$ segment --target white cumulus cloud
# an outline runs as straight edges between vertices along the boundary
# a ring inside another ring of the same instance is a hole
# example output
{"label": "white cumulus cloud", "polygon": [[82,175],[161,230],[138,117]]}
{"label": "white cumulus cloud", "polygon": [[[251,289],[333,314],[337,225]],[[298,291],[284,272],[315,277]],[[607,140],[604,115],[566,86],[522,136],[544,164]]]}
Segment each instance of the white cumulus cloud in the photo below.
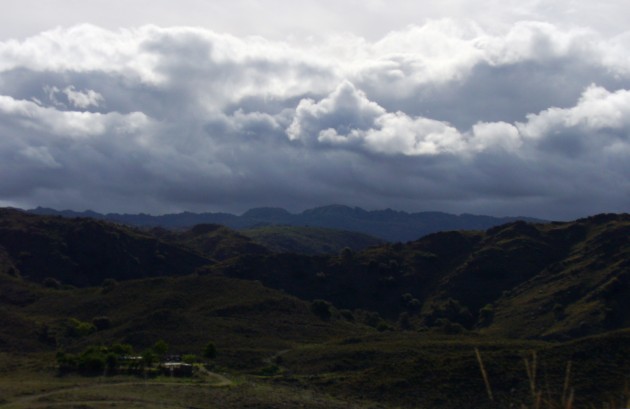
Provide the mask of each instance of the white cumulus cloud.
{"label": "white cumulus cloud", "polygon": [[[630,67],[628,33],[610,35],[591,27],[569,27],[551,22],[514,21],[504,27],[484,25],[483,20],[442,18],[391,30],[377,39],[346,32],[295,41],[223,34],[203,28],[144,26],[112,30],[88,24],[57,28],[24,38],[0,42],[0,201],[28,207],[38,205],[116,211],[242,210],[259,205],[285,206],[294,210],[331,203],[420,210],[437,210],[566,218],[602,211],[627,211],[630,188],[627,180],[630,145]],[[371,7],[383,11],[384,5],[376,1]]]}

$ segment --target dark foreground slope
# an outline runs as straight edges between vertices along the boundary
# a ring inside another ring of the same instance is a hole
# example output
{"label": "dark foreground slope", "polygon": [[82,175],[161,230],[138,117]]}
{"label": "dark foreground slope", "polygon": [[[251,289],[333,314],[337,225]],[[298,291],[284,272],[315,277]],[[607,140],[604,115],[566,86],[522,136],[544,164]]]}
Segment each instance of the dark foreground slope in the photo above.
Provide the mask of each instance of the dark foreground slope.
{"label": "dark foreground slope", "polygon": [[[508,339],[480,334],[474,331],[449,335],[438,329],[419,331],[402,330],[392,327],[380,332],[360,324],[354,319],[333,309],[326,317],[311,304],[253,282],[213,276],[161,277],[121,282],[112,288],[49,289],[2,273],[0,277],[0,361],[5,365],[0,371],[0,392],[4,377],[14,377],[8,370],[24,364],[31,368],[30,379],[57,378],[52,367],[55,351],[79,352],[91,345],[108,345],[121,342],[131,344],[139,354],[162,338],[170,345],[169,353],[200,354],[207,342],[215,342],[218,356],[212,365],[245,385],[265,384],[266,392],[238,388],[221,399],[249,402],[247,407],[328,407],[314,402],[346,401],[347,407],[404,408],[518,407],[522,404],[534,407],[524,363],[526,358],[532,366],[536,351],[536,388],[555,404],[562,401],[567,365],[571,361],[570,385],[575,391],[576,408],[619,400],[630,370],[630,333],[626,330],[561,343],[555,342]],[[476,347],[480,351],[493,389],[494,403],[488,399],[475,352]],[[83,333],[76,330],[77,323],[90,324],[95,318],[108,320],[108,326]],[[288,392],[293,406],[283,406],[276,401]],[[195,408],[215,408],[212,401],[200,401]],[[153,381],[141,380],[147,389]],[[104,381],[101,376],[93,379],[96,384]],[[235,399],[242,392],[249,395]]]}

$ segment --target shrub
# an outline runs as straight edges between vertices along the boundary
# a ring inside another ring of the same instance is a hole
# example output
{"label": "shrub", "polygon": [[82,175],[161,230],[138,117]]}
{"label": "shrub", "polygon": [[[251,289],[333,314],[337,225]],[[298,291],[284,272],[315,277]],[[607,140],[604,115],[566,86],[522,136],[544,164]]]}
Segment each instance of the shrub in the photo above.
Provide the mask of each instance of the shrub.
{"label": "shrub", "polygon": [[467,307],[461,305],[459,301],[451,298],[448,299],[439,304],[433,305],[432,311],[426,318],[426,324],[430,326],[440,326],[439,321],[443,319],[459,324],[466,328],[471,328],[473,325],[475,320]]}
{"label": "shrub", "polygon": [[155,361],[156,361],[156,357],[155,354],[152,349],[148,349],[143,352],[142,357],[142,361],[141,361],[143,366],[152,366]]}
{"label": "shrub", "polygon": [[342,318],[348,321],[353,322],[356,320],[352,311],[347,309],[342,309],[344,310],[340,310],[339,312]]}
{"label": "shrub", "polygon": [[59,289],[63,286],[62,285],[60,281],[56,279],[51,277],[48,277],[44,279],[42,283],[44,287],[49,288],[55,289]]}
{"label": "shrub", "polygon": [[152,350],[158,357],[162,357],[163,356],[168,352],[169,348],[169,344],[165,341],[161,339],[160,339],[153,345]]}
{"label": "shrub", "polygon": [[114,353],[120,356],[131,355],[133,354],[133,347],[129,344],[116,343],[111,346],[109,350]]}
{"label": "shrub", "polygon": [[494,306],[491,304],[487,304],[479,310],[479,316],[478,325],[481,326],[487,326],[491,324],[493,320],[495,311],[494,310]]}
{"label": "shrub", "polygon": [[416,298],[414,298],[412,294],[408,293],[404,293],[406,294],[401,295],[401,304],[404,308],[410,312],[416,312],[420,310],[422,305],[420,301]]}
{"label": "shrub", "polygon": [[454,322],[449,321],[449,319],[441,318],[436,321],[436,325],[439,327],[440,331],[447,335],[457,335],[461,334],[465,332],[465,328],[461,324]]}
{"label": "shrub", "polygon": [[80,355],[78,359],[78,365],[77,369],[81,372],[90,374],[103,372],[105,370],[107,363],[107,357],[105,353],[101,349],[94,347],[89,348]]}
{"label": "shrub", "polygon": [[191,364],[191,365],[197,362],[199,362],[199,359],[197,355],[191,354],[186,354],[182,356],[182,362],[183,362],[187,364]]}
{"label": "shrub", "polygon": [[392,329],[392,328],[387,322],[383,321],[381,321],[376,327],[377,331],[382,332],[387,331],[391,331]]}
{"label": "shrub", "polygon": [[411,324],[410,318],[410,314],[407,312],[402,312],[399,316],[398,321],[398,325],[401,330],[409,330],[413,329],[412,322]]}
{"label": "shrub", "polygon": [[103,281],[101,288],[102,293],[107,293],[112,291],[118,284],[118,283],[115,279],[111,278],[108,278]]}
{"label": "shrub", "polygon": [[99,317],[95,317],[92,319],[92,323],[98,332],[99,331],[100,331],[111,328],[111,323],[110,319],[106,316],[101,316]]}
{"label": "shrub", "polygon": [[347,247],[346,247],[342,249],[340,253],[340,257],[344,262],[348,262],[352,261],[353,257],[354,257],[354,253],[351,248]]}
{"label": "shrub", "polygon": [[91,323],[81,321],[74,318],[70,318],[67,323],[66,331],[66,335],[70,337],[77,338],[88,336],[96,331],[96,327]]}
{"label": "shrub", "polygon": [[332,310],[332,305],[327,301],[318,299],[311,302],[311,310],[315,315],[324,320],[329,320],[332,315],[331,308]]}
{"label": "shrub", "polygon": [[209,342],[205,347],[203,353],[203,357],[207,359],[213,359],[215,358],[217,353],[216,348],[213,342]]}
{"label": "shrub", "polygon": [[78,361],[76,356],[72,354],[68,354],[59,350],[56,355],[57,364],[60,372],[66,372],[75,371],[78,365]]}

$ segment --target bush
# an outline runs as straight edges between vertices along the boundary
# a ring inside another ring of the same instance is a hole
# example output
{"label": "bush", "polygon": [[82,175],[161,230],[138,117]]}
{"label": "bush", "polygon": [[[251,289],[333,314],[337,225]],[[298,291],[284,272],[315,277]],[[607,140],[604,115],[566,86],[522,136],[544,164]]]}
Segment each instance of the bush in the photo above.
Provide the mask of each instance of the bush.
{"label": "bush", "polygon": [[152,349],[148,349],[143,352],[142,357],[142,361],[141,361],[143,366],[147,366],[149,367],[153,365],[153,364],[156,360],[156,356]]}
{"label": "bush", "polygon": [[353,257],[354,257],[354,253],[351,248],[347,247],[346,247],[342,249],[340,253],[340,257],[342,261],[347,263],[352,261]]}
{"label": "bush", "polygon": [[163,356],[168,352],[169,348],[169,346],[167,342],[161,339],[160,339],[153,345],[152,350],[155,354],[156,356],[161,358]]}
{"label": "bush", "polygon": [[59,289],[63,286],[62,285],[60,281],[56,279],[51,277],[48,277],[44,279],[42,283],[44,287],[54,289]]}
{"label": "bush", "polygon": [[354,322],[356,320],[352,311],[347,309],[342,309],[344,310],[340,310],[339,312],[341,316],[344,319],[350,322]]}
{"label": "bush", "polygon": [[191,365],[197,362],[199,362],[199,359],[197,355],[191,354],[186,354],[182,356],[182,362],[183,362],[187,364],[191,364]]}
{"label": "bush", "polygon": [[398,325],[401,330],[409,330],[413,329],[412,322],[411,324],[410,318],[410,314],[407,312],[402,312],[399,316],[398,321]]}
{"label": "bush", "polygon": [[95,347],[89,348],[80,355],[78,359],[78,365],[77,369],[81,372],[89,374],[92,374],[104,372],[104,371],[107,366],[107,357],[103,350]]}
{"label": "bush", "polygon": [[331,308],[332,310],[332,304],[324,300],[318,299],[311,302],[311,310],[315,315],[324,320],[329,320],[332,315]]}
{"label": "bush", "polygon": [[376,327],[377,331],[382,332],[387,331],[391,331],[392,329],[392,327],[386,322],[385,321],[381,321]]}
{"label": "bush", "polygon": [[461,324],[452,322],[445,318],[441,318],[436,321],[436,325],[439,327],[440,331],[447,335],[457,335],[461,334],[465,332],[465,328]]}
{"label": "bush", "polygon": [[115,288],[117,287],[118,283],[115,279],[111,278],[108,278],[103,281],[101,288],[102,293],[106,293],[110,292]]}
{"label": "bush", "polygon": [[486,305],[480,309],[479,314],[479,326],[487,326],[491,324],[493,320],[494,316],[494,307],[492,304],[488,304]]}
{"label": "bush", "polygon": [[111,346],[109,350],[114,353],[120,356],[124,356],[126,355],[128,356],[133,354],[133,347],[129,344],[116,343]]}
{"label": "bush", "polygon": [[461,305],[459,301],[451,298],[448,299],[439,304],[433,305],[432,311],[426,318],[426,324],[429,326],[441,326],[440,321],[445,319],[451,322],[459,324],[465,328],[471,328],[473,325],[475,320],[467,307]]}
{"label": "bush", "polygon": [[403,308],[404,308],[410,312],[416,312],[420,310],[422,305],[420,301],[416,298],[414,298],[412,294],[408,293],[404,293],[406,294],[401,295],[401,299],[400,301]]}
{"label": "bush", "polygon": [[92,323],[96,329],[96,331],[100,331],[111,328],[111,322],[109,318],[105,316],[100,316],[102,317],[95,317],[92,319]]}
{"label": "bush", "polygon": [[84,337],[96,332],[96,327],[91,323],[81,321],[74,318],[70,318],[67,323],[66,330],[66,335],[70,337],[77,338]]}
{"label": "bush", "polygon": [[216,348],[213,342],[209,342],[205,347],[203,353],[203,357],[207,359],[214,359],[216,356]]}
{"label": "bush", "polygon": [[66,372],[75,371],[78,366],[78,361],[76,356],[72,354],[68,354],[59,350],[56,355],[57,364],[60,372]]}

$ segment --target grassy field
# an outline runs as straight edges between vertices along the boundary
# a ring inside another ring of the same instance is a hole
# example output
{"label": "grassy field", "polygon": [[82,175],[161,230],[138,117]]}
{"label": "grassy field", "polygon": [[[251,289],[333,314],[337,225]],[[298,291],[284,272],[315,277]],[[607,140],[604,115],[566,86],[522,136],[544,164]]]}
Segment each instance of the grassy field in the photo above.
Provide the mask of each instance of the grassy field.
{"label": "grassy field", "polygon": [[[326,342],[294,345],[288,349],[279,350],[266,360],[267,367],[247,370],[215,366],[211,372],[199,371],[191,378],[127,376],[59,376],[52,363],[55,358],[45,354],[15,359],[7,354],[0,355],[0,407],[17,409],[36,408],[229,408],[378,408],[453,409],[462,407],[479,408],[573,409],[610,408],[620,409],[628,406],[630,372],[630,331],[619,332],[563,343],[494,338],[475,334],[452,336],[429,332],[392,332],[365,334],[357,337],[341,337]],[[479,351],[493,396],[489,398],[475,350]]]}
{"label": "grassy field", "polygon": [[[287,385],[272,384],[265,378],[231,374],[197,373],[191,378],[174,378],[166,377],[146,378],[135,376],[58,376],[55,371],[48,368],[23,367],[11,371],[5,370],[0,377],[0,407],[10,409],[59,408],[87,409],[124,408],[153,409],[197,408],[201,409],[238,408],[310,408],[315,409],[334,408],[368,409],[382,406],[372,403],[336,398],[320,391]],[[7,362],[7,356],[2,356],[2,362]],[[26,359],[23,364],[28,365]]]}

